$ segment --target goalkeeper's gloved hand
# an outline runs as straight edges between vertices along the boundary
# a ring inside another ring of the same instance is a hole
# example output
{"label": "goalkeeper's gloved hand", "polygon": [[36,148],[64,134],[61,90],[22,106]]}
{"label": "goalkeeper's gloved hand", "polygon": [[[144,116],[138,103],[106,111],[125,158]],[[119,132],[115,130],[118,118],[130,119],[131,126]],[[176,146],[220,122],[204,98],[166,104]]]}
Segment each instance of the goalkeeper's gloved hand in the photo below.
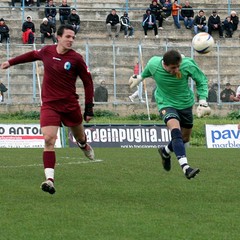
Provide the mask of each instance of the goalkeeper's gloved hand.
{"label": "goalkeeper's gloved hand", "polygon": [[207,115],[210,115],[211,111],[211,108],[209,107],[207,102],[205,101],[207,100],[199,100],[199,105],[196,110],[197,117],[199,118],[203,117]]}
{"label": "goalkeeper's gloved hand", "polygon": [[85,104],[84,119],[86,122],[89,122],[92,117],[94,116],[93,109],[94,104],[92,103],[87,103],[89,104]]}
{"label": "goalkeeper's gloved hand", "polygon": [[131,89],[139,85],[139,83],[143,80],[141,76],[142,75],[134,75],[130,77],[129,81],[129,85]]}

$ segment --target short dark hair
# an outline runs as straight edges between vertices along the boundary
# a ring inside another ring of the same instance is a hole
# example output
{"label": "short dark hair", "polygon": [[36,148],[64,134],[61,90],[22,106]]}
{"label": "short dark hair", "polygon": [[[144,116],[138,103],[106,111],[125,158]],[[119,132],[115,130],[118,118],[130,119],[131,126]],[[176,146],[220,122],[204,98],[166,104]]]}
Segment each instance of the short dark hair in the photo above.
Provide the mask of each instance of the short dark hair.
{"label": "short dark hair", "polygon": [[74,31],[74,29],[72,25],[68,24],[64,25],[65,24],[61,25],[60,25],[57,31],[57,36],[62,36],[65,29],[67,30],[71,30]]}
{"label": "short dark hair", "polygon": [[182,58],[180,53],[179,52],[179,51],[172,49],[174,50],[170,50],[166,52],[163,56],[163,58],[164,64],[168,66],[168,65],[172,65],[179,64],[181,62]]}

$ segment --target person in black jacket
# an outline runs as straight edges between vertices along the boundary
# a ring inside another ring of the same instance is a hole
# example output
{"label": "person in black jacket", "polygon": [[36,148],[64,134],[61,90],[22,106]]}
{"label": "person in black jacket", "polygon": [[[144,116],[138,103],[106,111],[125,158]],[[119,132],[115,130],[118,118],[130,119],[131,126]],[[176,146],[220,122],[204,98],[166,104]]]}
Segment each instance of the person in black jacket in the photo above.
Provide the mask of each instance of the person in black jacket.
{"label": "person in black jacket", "polygon": [[200,10],[198,14],[198,15],[195,16],[193,24],[194,24],[194,32],[195,34],[199,33],[199,31],[209,32],[208,31],[207,20],[205,14],[206,13],[202,10]]}
{"label": "person in black jacket", "polygon": [[68,17],[68,24],[72,25],[75,31],[75,35],[76,34],[79,32],[80,28],[80,16],[76,13],[76,9],[74,7],[71,11],[71,13]]}
{"label": "person in black jacket", "polygon": [[22,28],[22,32],[24,32],[28,29],[31,29],[34,34],[35,30],[35,26],[33,22],[32,21],[32,17],[29,15],[28,15],[25,22],[23,23]]}
{"label": "person in black jacket", "polygon": [[214,83],[211,87],[208,92],[208,95],[207,102],[217,102],[217,96],[218,84],[216,83]]}
{"label": "person in black jacket", "polygon": [[7,41],[5,42],[9,42],[9,28],[5,23],[4,19],[2,17],[0,20],[0,42],[1,44],[4,39]]}
{"label": "person in black jacket", "polygon": [[106,21],[107,31],[110,38],[112,38],[112,29],[115,29],[116,30],[115,37],[117,38],[119,35],[120,30],[121,26],[119,19],[119,16],[117,14],[115,9],[112,9],[111,13],[107,16]]}
{"label": "person in black jacket", "polygon": [[186,1],[184,6],[182,7],[181,14],[181,18],[183,19],[185,27],[187,28],[185,29],[191,29],[193,25],[194,16],[194,12],[191,5],[190,5],[189,1]]}
{"label": "person in black jacket", "polygon": [[221,91],[220,96],[221,101],[224,102],[232,102],[234,97],[236,96],[235,90],[234,92],[231,88],[231,84],[230,83],[226,83],[226,85],[225,89]]}
{"label": "person in black jacket", "polygon": [[58,43],[57,42],[55,35],[56,29],[55,25],[46,18],[43,18],[43,20],[41,24],[40,24],[41,40],[41,44],[44,44],[45,40],[45,38],[51,38],[54,44]]}
{"label": "person in black jacket", "polygon": [[162,7],[163,9],[163,5],[161,3],[157,3],[157,0],[152,0],[152,2],[149,7],[151,10],[151,15],[152,13],[155,17],[157,21],[158,19],[158,29],[163,30],[162,23],[163,25],[163,18],[161,14],[162,11],[163,13]]}
{"label": "person in black jacket", "polygon": [[100,86],[96,87],[94,93],[94,101],[97,102],[108,102],[108,91],[105,85],[105,80],[101,80],[100,82]]}
{"label": "person in black jacket", "polygon": [[144,30],[145,38],[147,38],[147,34],[148,30],[153,29],[154,29],[154,33],[156,38],[159,38],[158,33],[158,29],[157,27],[155,15],[151,14],[151,9],[149,8],[145,11],[147,12],[143,15],[143,19],[142,24]]}
{"label": "person in black jacket", "polygon": [[223,30],[225,30],[225,37],[228,38],[232,38],[233,32],[233,24],[231,20],[231,17],[230,16],[226,17],[226,18],[223,23]]}
{"label": "person in black jacket", "polygon": [[239,17],[237,15],[236,11],[231,11],[231,16],[230,14],[231,21],[233,25],[233,31],[236,31],[238,27],[239,21]]}
{"label": "person in black jacket", "polygon": [[70,15],[71,11],[70,7],[67,3],[67,0],[62,0],[62,3],[59,7],[59,12],[60,18],[59,16],[60,22],[61,24],[65,24],[65,21],[68,20],[68,16]]}
{"label": "person in black jacket", "polygon": [[33,22],[32,21],[32,17],[29,15],[28,15],[25,22],[23,23],[22,28],[23,35],[25,35],[27,40],[28,45],[29,44],[33,44],[34,40],[35,26]]}
{"label": "person in black jacket", "polygon": [[45,16],[48,20],[49,21],[53,23],[55,26],[56,24],[56,17],[57,13],[56,6],[54,5],[52,0],[48,0],[48,2],[45,7]]}
{"label": "person in black jacket", "polygon": [[223,34],[222,23],[220,18],[219,15],[218,15],[216,10],[213,10],[211,15],[208,20],[208,32],[211,36],[212,35],[212,31],[218,31],[219,33],[219,37],[222,38],[223,38]]}

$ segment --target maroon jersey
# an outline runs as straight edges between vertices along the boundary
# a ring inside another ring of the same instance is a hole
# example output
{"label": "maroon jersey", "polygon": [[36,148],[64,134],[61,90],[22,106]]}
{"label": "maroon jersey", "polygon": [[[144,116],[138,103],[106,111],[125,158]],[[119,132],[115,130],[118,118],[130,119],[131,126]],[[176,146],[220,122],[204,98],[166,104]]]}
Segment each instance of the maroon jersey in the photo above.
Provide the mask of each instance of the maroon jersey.
{"label": "maroon jersey", "polygon": [[70,50],[64,54],[58,54],[56,50],[56,45],[50,45],[44,47],[38,51],[36,50],[23,54],[10,60],[9,61],[10,65],[14,65],[22,63],[30,62],[38,60],[42,61],[44,65],[44,74],[42,86],[42,102],[44,103],[63,99],[68,101],[69,103],[74,100],[78,99],[78,94],[76,94],[76,81],[78,76],[80,77],[83,83],[85,92],[85,104],[93,103],[93,96],[94,92],[93,87],[93,83],[91,75],[82,56],[74,50]]}

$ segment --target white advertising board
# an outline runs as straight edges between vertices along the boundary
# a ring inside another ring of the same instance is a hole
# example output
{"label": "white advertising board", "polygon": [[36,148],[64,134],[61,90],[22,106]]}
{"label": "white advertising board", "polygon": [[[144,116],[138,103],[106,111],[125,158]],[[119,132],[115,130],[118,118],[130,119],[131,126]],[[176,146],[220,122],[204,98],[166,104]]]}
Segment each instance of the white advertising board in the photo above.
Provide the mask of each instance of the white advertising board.
{"label": "white advertising board", "polygon": [[[167,145],[171,139],[171,135],[169,130],[165,125],[157,124],[123,124],[99,124],[95,125],[89,124],[85,126],[85,132],[87,137],[87,141],[91,144],[92,147],[98,147],[103,148],[107,147],[126,148],[158,148]],[[69,147],[77,147],[76,141],[72,135],[71,131],[69,129]]]}
{"label": "white advertising board", "polygon": [[[44,148],[44,141],[39,124],[0,124],[0,148]],[[60,131],[58,131],[55,148],[62,148],[61,144]]]}
{"label": "white advertising board", "polygon": [[237,124],[214,125],[212,125],[206,124],[205,126],[206,132],[206,137],[207,147],[210,148],[240,148],[240,131]]}

